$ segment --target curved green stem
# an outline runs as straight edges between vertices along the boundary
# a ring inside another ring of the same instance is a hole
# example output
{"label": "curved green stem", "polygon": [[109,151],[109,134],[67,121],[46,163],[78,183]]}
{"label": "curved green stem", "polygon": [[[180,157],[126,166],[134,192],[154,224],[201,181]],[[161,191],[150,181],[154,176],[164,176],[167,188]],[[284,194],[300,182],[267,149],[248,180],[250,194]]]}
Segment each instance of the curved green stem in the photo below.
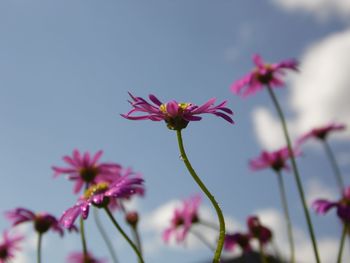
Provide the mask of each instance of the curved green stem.
{"label": "curved green stem", "polygon": [[94,207],[93,212],[96,225],[108,249],[111,256],[112,260],[114,263],[118,263],[118,260],[113,247],[100,221],[100,220],[97,207]]}
{"label": "curved green stem", "polygon": [[85,235],[84,220],[81,215],[80,220],[80,229],[81,239],[83,251],[84,257],[88,257],[87,247]]}
{"label": "curved green stem", "polygon": [[181,155],[181,157],[185,164],[189,172],[195,181],[201,189],[204,192],[211,202],[215,209],[217,214],[220,226],[219,235],[219,237],[216,250],[214,255],[213,262],[213,263],[217,263],[219,262],[221,253],[223,248],[225,235],[225,223],[223,215],[221,210],[217,202],[214,197],[207,188],[196,173],[192,167],[191,164],[188,159],[184,148],[182,137],[181,130],[176,130],[177,134],[178,143]]}
{"label": "curved green stem", "polygon": [[307,207],[306,202],[305,196],[303,188],[298,169],[296,163],[288,131],[286,122],[281,108],[273,91],[270,86],[267,86],[267,89],[270,96],[276,109],[280,119],[282,127],[289,151],[290,156],[294,175],[299,193],[304,211],[307,223],[309,234],[311,239],[316,260],[317,263],[321,263],[317,247],[317,244],[310,215]]}
{"label": "curved green stem", "polygon": [[113,224],[126,240],[132,248],[136,254],[140,263],[144,263],[144,261],[140,252],[137,248],[136,246],[127,235],[120,226],[115,219],[110,211],[107,206],[104,208],[107,214],[111,220]]}
{"label": "curved green stem", "polygon": [[346,233],[347,233],[348,225],[349,224],[345,223],[344,224],[342,235],[341,237],[339,250],[337,259],[337,263],[341,263],[342,258],[342,254],[345,241]]}
{"label": "curved green stem", "polygon": [[328,142],[324,139],[325,140],[322,140],[326,153],[329,159],[337,181],[338,186],[340,190],[341,195],[342,194],[345,187],[344,184],[343,178],[342,178],[340,170],[333,153],[330,146],[329,146]]}
{"label": "curved green stem", "polygon": [[283,178],[281,172],[278,171],[277,174],[278,182],[280,191],[280,195],[284,212],[285,216],[286,224],[287,224],[287,228],[289,243],[291,256],[290,262],[293,263],[295,262],[295,253],[293,235],[292,226],[287,202],[286,193],[284,185]]}
{"label": "curved green stem", "polygon": [[37,263],[41,263],[41,248],[42,238],[42,234],[40,233],[38,233],[38,237],[37,248]]}

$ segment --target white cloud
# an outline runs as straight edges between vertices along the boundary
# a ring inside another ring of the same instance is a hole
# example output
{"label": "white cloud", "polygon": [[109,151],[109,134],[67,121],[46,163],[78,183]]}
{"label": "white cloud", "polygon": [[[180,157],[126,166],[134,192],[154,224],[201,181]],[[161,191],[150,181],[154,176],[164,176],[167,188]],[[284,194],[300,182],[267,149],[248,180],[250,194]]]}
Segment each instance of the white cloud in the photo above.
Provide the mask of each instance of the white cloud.
{"label": "white cloud", "polygon": [[[350,67],[350,29],[342,32],[333,34],[318,42],[310,46],[301,58],[301,66],[300,73],[294,75],[290,80],[291,84],[289,101],[283,111],[293,111],[295,117],[288,120],[289,127],[292,137],[294,137],[310,130],[311,128],[324,125],[330,122],[340,122],[345,124],[350,128],[350,74],[347,72]],[[278,120],[269,112],[266,109],[261,108],[253,110],[253,118],[257,135],[262,146],[270,148],[275,148],[280,147],[282,138],[280,125]],[[340,132],[331,136],[333,138],[350,140],[350,132]]]}
{"label": "white cloud", "polygon": [[348,18],[350,14],[350,1],[346,0],[273,0],[271,1],[284,9],[288,11],[304,11],[313,14],[318,18],[322,20],[331,16],[340,16],[344,18]]}
{"label": "white cloud", "polygon": [[[255,132],[258,140],[264,149],[271,150],[275,150],[286,145],[285,140],[279,120],[274,116],[272,114],[268,109],[263,107],[253,109],[252,116],[253,119]],[[292,125],[288,125],[289,127],[293,127]]]}

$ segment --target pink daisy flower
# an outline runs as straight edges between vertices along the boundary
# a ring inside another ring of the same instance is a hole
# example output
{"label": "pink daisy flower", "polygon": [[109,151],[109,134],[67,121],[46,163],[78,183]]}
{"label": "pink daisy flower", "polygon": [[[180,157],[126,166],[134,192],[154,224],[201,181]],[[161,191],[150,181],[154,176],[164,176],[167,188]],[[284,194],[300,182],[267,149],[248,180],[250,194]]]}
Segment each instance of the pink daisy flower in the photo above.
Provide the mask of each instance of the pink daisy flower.
{"label": "pink daisy flower", "polygon": [[78,150],[74,150],[72,156],[64,156],[63,161],[69,166],[64,168],[55,166],[52,167],[55,173],[54,175],[57,176],[64,174],[68,175],[69,180],[75,181],[74,193],[79,193],[83,186],[85,184],[89,185],[98,183],[102,181],[112,182],[115,178],[120,176],[120,171],[122,167],[118,164],[114,163],[99,163],[99,160],[103,153],[103,151],[99,151],[95,154],[92,157],[88,151],[83,154],[81,154]]}
{"label": "pink daisy flower", "polygon": [[240,94],[244,97],[254,94],[263,88],[265,84],[273,88],[283,86],[284,82],[281,77],[286,69],[291,70],[297,71],[298,62],[292,59],[283,61],[278,63],[270,64],[265,63],[262,59],[260,55],[256,54],[253,57],[253,61],[256,67],[249,73],[242,78],[233,83],[231,87],[231,91],[236,94]]}
{"label": "pink daisy flower", "polygon": [[[49,230],[56,232],[62,237],[64,233],[63,228],[59,225],[58,220],[52,215],[45,212],[39,213],[35,213],[27,209],[23,208],[17,208],[10,211],[5,212],[5,216],[11,221],[13,226],[16,226],[23,223],[28,222],[33,222],[34,227],[35,231],[41,234],[45,233]],[[77,231],[77,228],[73,225],[68,229],[71,231]]]}
{"label": "pink daisy flower", "polygon": [[23,240],[23,237],[21,236],[15,236],[11,237],[9,236],[7,231],[4,231],[3,234],[3,239],[1,243],[0,241],[0,263],[7,263],[12,262],[15,257],[15,252],[19,250],[18,243]]}
{"label": "pink daisy flower", "polygon": [[201,198],[198,194],[188,199],[183,201],[181,207],[174,210],[173,216],[170,223],[170,227],[166,228],[163,233],[163,239],[165,242],[169,242],[171,236],[174,235],[177,242],[179,243],[184,241],[192,225],[199,222],[198,210],[201,203]]}
{"label": "pink daisy flower", "polygon": [[72,252],[67,258],[67,263],[103,263],[107,262],[106,260],[102,259],[97,259],[89,252],[88,251],[86,258],[82,252]]}
{"label": "pink daisy flower", "polygon": [[143,186],[143,179],[139,176],[134,176],[131,172],[116,179],[113,183],[103,182],[90,186],[85,192],[83,196],[79,199],[75,206],[72,207],[65,211],[59,221],[65,228],[70,228],[74,223],[77,217],[80,215],[85,219],[88,217],[89,211],[89,207],[93,205],[100,208],[104,207],[108,205],[109,206],[111,202],[115,202],[119,199],[129,198],[133,195],[137,194],[144,191]]}
{"label": "pink daisy flower", "polygon": [[272,231],[268,228],[262,225],[260,222],[259,218],[255,216],[249,216],[247,220],[247,224],[249,231],[250,234],[252,238],[256,238],[260,243],[264,245],[272,240]]}
{"label": "pink daisy flower", "polygon": [[[230,115],[234,114],[229,108],[225,107],[227,102],[226,100],[216,106],[214,106],[216,99],[212,98],[202,105],[198,106],[192,103],[180,103],[174,100],[167,103],[163,103],[154,95],[149,95],[149,98],[153,104],[140,97],[136,97],[129,93],[132,101],[129,101],[133,109],[126,114],[121,114],[124,118],[132,120],[142,120],[165,121],[169,129],[176,130],[180,130],[187,127],[188,123],[191,121],[198,121],[203,118],[198,115],[205,114],[212,114],[222,118],[231,123],[234,123]],[[141,113],[141,115],[134,116],[135,113]]]}
{"label": "pink daisy flower", "polygon": [[[287,146],[276,151],[271,152],[263,151],[260,155],[260,156],[254,159],[250,160],[249,165],[251,169],[255,171],[263,169],[270,168],[278,172],[279,171],[283,169],[287,170],[291,169],[290,168],[287,163],[287,160],[291,157]],[[294,149],[294,156],[300,155],[300,151],[298,149]]]}
{"label": "pink daisy flower", "polygon": [[298,144],[303,143],[307,140],[311,138],[315,138],[321,140],[325,140],[330,133],[336,131],[342,131],[346,129],[346,126],[343,124],[330,123],[330,124],[320,127],[315,128],[303,135],[298,139]]}
{"label": "pink daisy flower", "polygon": [[338,217],[345,223],[349,224],[350,222],[350,187],[347,187],[344,192],[343,195],[342,199],[341,199],[337,201],[331,201],[323,199],[319,199],[313,202],[312,206],[316,211],[319,214],[324,214],[328,212],[331,208],[336,208]]}

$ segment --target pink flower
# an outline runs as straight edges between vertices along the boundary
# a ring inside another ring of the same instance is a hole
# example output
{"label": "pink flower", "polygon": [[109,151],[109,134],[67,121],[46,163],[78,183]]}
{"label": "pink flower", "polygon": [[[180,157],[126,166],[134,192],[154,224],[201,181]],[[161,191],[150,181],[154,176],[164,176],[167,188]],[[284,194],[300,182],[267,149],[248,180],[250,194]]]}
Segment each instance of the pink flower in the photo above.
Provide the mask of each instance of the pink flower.
{"label": "pink flower", "polygon": [[9,236],[7,231],[4,231],[3,234],[3,240],[0,244],[0,263],[3,263],[12,262],[15,257],[15,252],[19,250],[18,243],[24,238],[21,236],[15,236],[11,237]]}
{"label": "pink flower", "polygon": [[247,227],[248,225],[249,232],[252,238],[256,238],[260,243],[264,245],[272,240],[272,231],[268,228],[262,225],[260,222],[259,218],[255,216],[249,216],[247,220]]}
{"label": "pink flower", "polygon": [[[264,85],[267,85],[271,87],[279,87],[285,85],[281,77],[284,73],[284,70],[287,69],[297,71],[298,62],[292,59],[283,61],[279,63],[270,64],[264,63],[260,55],[256,54],[253,57],[253,61],[256,67],[251,72],[232,84],[231,91],[236,94],[240,94],[244,97],[255,94],[259,90],[263,89]],[[245,87],[245,91],[241,92]]]}
{"label": "pink flower", "polygon": [[184,241],[192,225],[199,222],[198,211],[201,201],[201,197],[198,195],[196,195],[182,202],[182,207],[175,209],[170,223],[170,227],[166,228],[163,233],[163,240],[168,243],[171,235],[174,235],[177,242],[179,243]]}
{"label": "pink flower", "polygon": [[[63,236],[64,232],[62,228],[58,223],[58,220],[52,215],[45,212],[39,213],[35,213],[27,209],[23,208],[17,208],[6,212],[5,215],[12,223],[13,227],[23,223],[28,222],[33,222],[35,230],[39,233],[42,234],[46,232],[51,229],[53,231],[59,233],[60,236]],[[77,228],[73,225],[68,229],[71,231],[77,231]]]}
{"label": "pink flower", "polygon": [[74,206],[65,211],[59,221],[65,228],[70,228],[78,216],[82,215],[83,219],[87,219],[89,212],[89,207],[93,205],[100,208],[110,205],[111,202],[115,202],[119,199],[129,198],[133,195],[144,191],[143,186],[143,179],[139,176],[132,176],[135,174],[129,173],[116,179],[113,183],[103,182],[90,186],[83,195]]}
{"label": "pink flower", "polygon": [[344,223],[350,223],[350,187],[347,187],[344,192],[342,199],[339,200],[334,202],[323,199],[319,199],[313,202],[312,206],[316,211],[316,212],[320,214],[324,214],[328,212],[331,208],[335,207],[337,210],[337,214],[340,219],[344,221]]}
{"label": "pink flower", "polygon": [[330,133],[334,131],[342,131],[346,129],[346,126],[343,124],[329,123],[331,124],[326,125],[322,127],[318,127],[313,129],[307,133],[303,135],[298,139],[298,143],[300,144],[303,143],[310,138],[315,138],[321,140],[325,140],[329,134]]}
{"label": "pink flower", "polygon": [[[263,151],[260,155],[260,156],[254,159],[250,160],[249,165],[251,169],[255,171],[267,168],[270,168],[278,172],[279,171],[283,169],[289,170],[289,167],[286,162],[291,157],[289,153],[288,146],[283,148],[276,151],[272,152]],[[294,156],[300,155],[300,151],[298,149],[294,149],[296,150],[293,150],[294,154]]]}
{"label": "pink flower", "polygon": [[[169,129],[176,130],[180,130],[187,127],[188,123],[191,121],[199,121],[203,117],[197,116],[206,113],[215,115],[220,117],[233,124],[234,123],[230,115],[234,114],[231,110],[225,106],[227,102],[225,101],[216,106],[212,105],[216,102],[214,97],[202,105],[198,106],[192,103],[180,103],[174,100],[167,103],[163,103],[155,96],[151,94],[149,98],[153,104],[151,104],[141,97],[136,97],[129,93],[132,101],[129,101],[133,109],[126,114],[120,114],[125,118],[132,120],[140,120],[165,121]],[[138,116],[132,116],[136,113],[142,113]]]}
{"label": "pink flower", "polygon": [[56,176],[63,174],[67,174],[69,180],[76,181],[74,189],[74,193],[78,193],[82,188],[84,184],[95,184],[102,181],[112,182],[115,178],[120,176],[121,165],[114,163],[99,163],[99,160],[104,151],[99,151],[91,157],[89,151],[82,154],[77,150],[74,150],[72,156],[64,156],[63,159],[68,165],[69,167],[65,168],[53,166],[52,168],[54,171]]}
{"label": "pink flower", "polygon": [[106,260],[96,259],[89,251],[86,258],[85,256],[84,258],[84,254],[81,252],[73,252],[68,256],[67,261],[69,263],[103,263],[107,262]]}
{"label": "pink flower", "polygon": [[226,234],[225,237],[224,249],[227,251],[233,251],[236,247],[237,245],[241,248],[243,253],[246,253],[251,251],[251,246],[250,244],[251,236],[252,235],[243,233],[237,232],[236,233],[230,234]]}

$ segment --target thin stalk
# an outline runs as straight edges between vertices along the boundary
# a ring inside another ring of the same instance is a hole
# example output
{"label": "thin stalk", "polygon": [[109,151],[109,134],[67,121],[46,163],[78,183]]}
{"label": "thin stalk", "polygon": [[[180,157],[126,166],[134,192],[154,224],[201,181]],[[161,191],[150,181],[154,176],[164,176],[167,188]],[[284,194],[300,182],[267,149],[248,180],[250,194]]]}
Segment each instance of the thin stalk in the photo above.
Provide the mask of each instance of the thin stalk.
{"label": "thin stalk", "polygon": [[42,233],[38,233],[38,237],[37,248],[37,263],[41,263],[41,249],[42,237]]}
{"label": "thin stalk", "polygon": [[136,254],[138,258],[138,262],[140,263],[144,263],[144,261],[141,254],[134,243],[131,240],[123,230],[117,222],[110,211],[106,205],[104,208],[107,214],[111,220],[113,224],[121,234],[126,240],[132,248]]}
{"label": "thin stalk", "polygon": [[217,202],[214,197],[207,188],[196,173],[188,159],[184,148],[182,137],[181,130],[177,130],[177,138],[182,160],[183,160],[189,172],[195,181],[201,189],[204,192],[211,202],[215,209],[217,214],[220,226],[219,235],[219,237],[216,249],[213,260],[213,263],[219,263],[221,253],[223,248],[225,235],[225,223],[223,215],[221,210]]}
{"label": "thin stalk", "polygon": [[111,257],[113,262],[116,263],[118,263],[118,260],[113,247],[110,240],[109,239],[107,234],[101,223],[98,212],[98,208],[94,207],[93,212],[96,225],[106,245]]}
{"label": "thin stalk", "polygon": [[280,171],[277,172],[277,175],[280,192],[280,195],[284,212],[286,222],[287,226],[288,237],[289,241],[290,251],[291,255],[290,262],[293,263],[295,262],[295,253],[293,235],[292,226],[290,217],[289,212],[287,201],[285,188],[284,186],[283,177]]}
{"label": "thin stalk", "polygon": [[194,236],[195,236],[205,245],[212,251],[215,251],[215,247],[213,247],[211,243],[206,239],[204,237],[200,232],[198,232],[191,228],[190,231]]}
{"label": "thin stalk", "polygon": [[142,248],[141,241],[138,229],[137,230],[137,226],[131,226],[131,227],[133,238],[139,251],[142,257],[143,252],[142,254]]}
{"label": "thin stalk", "polygon": [[307,223],[309,233],[312,243],[316,261],[318,263],[321,263],[317,247],[317,244],[310,215],[307,206],[305,198],[305,196],[302,184],[296,163],[293,152],[291,142],[288,131],[285,119],[283,113],[275,95],[273,91],[270,86],[267,86],[267,89],[270,96],[276,109],[281,121],[282,128],[283,130],[289,151],[290,156],[294,175],[299,193],[304,211]]}
{"label": "thin stalk", "polygon": [[82,246],[83,250],[84,258],[87,258],[88,256],[86,240],[85,235],[84,220],[81,215],[80,220],[80,230]]}
{"label": "thin stalk", "polygon": [[259,242],[259,250],[260,258],[262,263],[268,263],[266,256],[264,252],[263,246],[262,242]]}
{"label": "thin stalk", "polygon": [[341,193],[343,193],[344,187],[345,189],[343,178],[342,178],[340,170],[335,158],[335,157],[331,149],[331,148],[325,138],[324,140],[322,140],[325,150],[332,167],[340,192]]}
{"label": "thin stalk", "polygon": [[345,241],[346,233],[347,233],[348,225],[347,223],[344,223],[344,225],[341,238],[340,243],[340,245],[337,259],[337,263],[341,263],[342,259],[342,254]]}

